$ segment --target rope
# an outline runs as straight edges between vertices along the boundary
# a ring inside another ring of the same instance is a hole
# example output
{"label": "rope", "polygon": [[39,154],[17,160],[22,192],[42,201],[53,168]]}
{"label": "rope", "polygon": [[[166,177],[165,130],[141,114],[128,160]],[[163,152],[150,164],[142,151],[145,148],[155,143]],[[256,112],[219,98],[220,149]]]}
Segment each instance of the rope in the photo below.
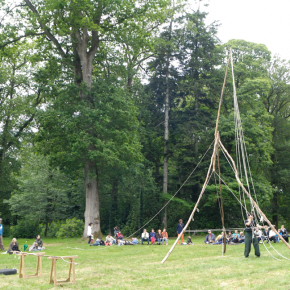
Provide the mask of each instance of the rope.
{"label": "rope", "polygon": [[127,239],[131,237],[141,230],[142,229],[156,217],[171,201],[183,187],[195,171],[203,159],[206,155],[209,150],[212,146],[214,142],[214,139],[211,144],[196,166],[184,182],[181,186],[175,193],[161,209],[148,221],[141,227],[136,231],[134,233],[127,237],[125,238]]}

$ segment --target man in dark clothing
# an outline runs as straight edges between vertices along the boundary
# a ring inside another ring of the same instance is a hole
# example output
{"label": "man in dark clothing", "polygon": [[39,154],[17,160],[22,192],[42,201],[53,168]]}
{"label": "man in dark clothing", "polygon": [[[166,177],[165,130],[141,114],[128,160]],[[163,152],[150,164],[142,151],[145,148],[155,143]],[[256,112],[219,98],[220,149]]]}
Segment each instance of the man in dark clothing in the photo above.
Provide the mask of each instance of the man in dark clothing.
{"label": "man in dark clothing", "polygon": [[[184,225],[183,221],[184,220],[180,219],[178,224],[177,225],[177,226],[176,230],[178,235],[179,237],[182,231],[183,231]],[[181,236],[181,243],[183,243],[184,236],[184,232]],[[178,245],[180,242],[180,240],[178,240]]]}
{"label": "man in dark clothing", "polygon": [[35,242],[38,244],[38,248],[43,249],[43,242],[41,238],[40,239],[40,235],[37,235],[36,238]]}
{"label": "man in dark clothing", "polygon": [[264,242],[266,239],[268,244],[269,240],[269,234],[270,232],[267,226],[265,226],[265,228],[263,232],[263,238],[262,236]]}
{"label": "man in dark clothing", "polygon": [[281,228],[282,236],[288,244],[289,241],[288,238],[289,237],[287,233],[287,231],[284,226],[285,225],[281,225]]}
{"label": "man in dark clothing", "polygon": [[258,257],[260,257],[259,245],[258,240],[255,234],[254,233],[254,228],[256,227],[260,227],[260,226],[256,224],[256,222],[252,219],[254,218],[253,213],[249,213],[248,215],[248,219],[244,221],[245,225],[245,253],[244,251],[245,258],[248,258],[251,250],[251,246],[252,242],[255,249],[255,255]]}
{"label": "man in dark clothing", "polygon": [[214,243],[215,241],[215,235],[211,233],[211,230],[208,230],[208,234],[205,239],[204,242],[204,243],[209,244],[210,243]]}

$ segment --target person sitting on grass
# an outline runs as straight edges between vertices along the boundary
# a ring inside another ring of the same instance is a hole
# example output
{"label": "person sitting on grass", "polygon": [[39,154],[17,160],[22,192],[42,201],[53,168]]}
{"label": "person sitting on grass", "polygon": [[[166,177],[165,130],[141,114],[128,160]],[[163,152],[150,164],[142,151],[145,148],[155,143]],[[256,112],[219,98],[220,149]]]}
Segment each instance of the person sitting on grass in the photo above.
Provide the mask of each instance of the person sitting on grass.
{"label": "person sitting on grass", "polygon": [[29,251],[41,251],[41,248],[38,247],[38,243],[36,242],[35,241],[29,249]]}
{"label": "person sitting on grass", "polygon": [[206,244],[210,244],[215,242],[215,236],[212,232],[211,234],[211,230],[208,230],[208,234],[205,239],[204,242]]}
{"label": "person sitting on grass", "polygon": [[122,239],[118,239],[118,246],[123,246],[124,245],[124,241]]}
{"label": "person sitting on grass", "polygon": [[154,230],[155,229],[151,229],[151,231],[149,235],[151,243],[152,246],[154,244],[155,245],[156,238],[156,234]]}
{"label": "person sitting on grass", "polygon": [[124,239],[123,238],[123,236],[120,230],[117,235],[117,239],[120,240]]}
{"label": "person sitting on grass", "polygon": [[43,242],[39,234],[38,236],[37,234],[35,242],[38,244],[38,248],[42,250],[46,249],[43,247]]}
{"label": "person sitting on grass", "polygon": [[274,241],[275,244],[276,242],[276,238],[277,236],[275,232],[271,229],[269,232],[269,239],[270,241]]}
{"label": "person sitting on grass", "polygon": [[131,238],[131,243],[135,245],[139,243],[138,239],[136,238]]}
{"label": "person sitting on grass", "polygon": [[229,231],[227,236],[226,237],[228,243],[232,242],[233,238],[233,236],[231,232],[232,231]]}
{"label": "person sitting on grass", "polygon": [[143,245],[143,241],[147,241],[149,246],[149,233],[145,230],[147,229],[144,229],[142,234],[141,235],[141,245]]}
{"label": "person sitting on grass", "polygon": [[245,237],[243,232],[240,232],[240,241],[238,242],[242,243],[245,243]]}
{"label": "person sitting on grass", "polygon": [[162,238],[162,233],[160,229],[159,229],[157,233],[156,232],[156,237],[158,245],[160,245]]}
{"label": "person sitting on grass", "polygon": [[289,242],[287,231],[284,226],[285,225],[281,225],[281,230],[282,236],[287,243]]}
{"label": "person sitting on grass", "polygon": [[217,245],[224,244],[225,239],[224,238],[224,232],[221,233],[221,238],[214,243],[210,243],[213,245]]}
{"label": "person sitting on grass", "polygon": [[164,241],[165,242],[167,246],[168,244],[168,232],[167,234],[165,227],[162,232],[162,246]]}
{"label": "person sitting on grass", "polygon": [[19,247],[19,245],[16,239],[17,238],[13,238],[11,243],[10,243],[9,247],[7,251],[7,253],[12,254],[18,252],[20,252]]}
{"label": "person sitting on grass", "polygon": [[239,240],[239,235],[236,234],[234,238],[232,240],[231,244],[235,244],[233,245],[239,244],[240,238]]}
{"label": "person sitting on grass", "polygon": [[109,233],[106,238],[105,244],[106,246],[110,246],[115,243],[115,241],[113,237],[112,237]]}
{"label": "person sitting on grass", "polygon": [[95,243],[89,246],[101,246],[101,242],[103,242],[102,239],[101,235],[100,237],[96,239]]}
{"label": "person sitting on grass", "polygon": [[187,245],[193,245],[190,235],[189,237],[188,235],[187,240]]}
{"label": "person sitting on grass", "polygon": [[260,229],[256,228],[254,231],[254,233],[256,236],[258,240],[259,243],[262,237],[262,231]]}
{"label": "person sitting on grass", "polygon": [[269,242],[269,234],[270,232],[268,226],[265,226],[263,233],[262,239],[264,242],[266,239],[268,244]]}
{"label": "person sitting on grass", "polygon": [[235,230],[235,233],[233,234],[233,238],[237,237],[236,236],[237,234],[238,238],[240,238],[240,234],[239,236],[238,230]]}
{"label": "person sitting on grass", "polygon": [[281,235],[282,237],[282,233],[281,229],[278,229],[279,236],[278,234],[277,239],[277,243],[281,242],[280,241]]}

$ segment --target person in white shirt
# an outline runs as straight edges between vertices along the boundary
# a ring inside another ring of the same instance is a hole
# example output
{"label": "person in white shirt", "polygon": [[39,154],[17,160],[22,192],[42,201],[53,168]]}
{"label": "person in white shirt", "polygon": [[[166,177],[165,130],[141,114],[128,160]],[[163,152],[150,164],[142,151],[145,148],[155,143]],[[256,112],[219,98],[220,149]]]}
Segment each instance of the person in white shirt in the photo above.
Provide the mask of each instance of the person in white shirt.
{"label": "person in white shirt", "polygon": [[106,246],[110,246],[115,243],[115,240],[109,233],[106,238],[105,244]]}
{"label": "person in white shirt", "polygon": [[143,245],[143,241],[147,241],[149,246],[149,233],[145,230],[147,229],[144,229],[142,234],[141,235],[141,245]]}
{"label": "person in white shirt", "polygon": [[89,238],[88,243],[89,244],[91,244],[92,234],[92,225],[94,224],[90,223],[89,223],[87,231],[87,237]]}
{"label": "person in white shirt", "polygon": [[276,242],[276,233],[271,229],[269,233],[269,239],[270,241],[274,241],[275,244]]}

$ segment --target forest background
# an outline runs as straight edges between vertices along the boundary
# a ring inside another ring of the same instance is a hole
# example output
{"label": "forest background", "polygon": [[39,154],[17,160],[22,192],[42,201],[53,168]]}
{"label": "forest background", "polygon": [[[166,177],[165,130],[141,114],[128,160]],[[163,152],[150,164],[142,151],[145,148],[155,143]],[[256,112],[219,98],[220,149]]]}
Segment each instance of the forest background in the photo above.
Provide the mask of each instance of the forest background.
{"label": "forest background", "polygon": [[[78,236],[85,234],[87,223],[92,222],[95,236],[110,233],[117,224],[125,235],[133,233],[153,217],[180,187],[204,155],[213,140],[216,116],[229,48],[232,48],[237,91],[247,150],[259,206],[276,226],[283,224],[290,228],[290,161],[290,115],[289,62],[272,55],[265,45],[235,39],[223,44],[217,39],[218,23],[205,24],[206,13],[191,10],[185,1],[172,2],[167,0],[127,1],[87,0],[69,1],[65,0],[17,1],[0,0],[0,215],[5,226],[4,236],[29,238],[37,233],[50,237]],[[178,219],[187,219],[197,199],[204,181],[211,155],[211,149],[194,173],[166,208],[147,225],[147,229],[167,227],[170,236],[174,235]],[[190,229],[221,228],[219,200],[216,190],[215,179],[211,179],[194,220],[190,225]],[[233,87],[229,71],[223,102],[219,129],[222,141],[231,155],[236,159],[233,99]],[[223,198],[226,227],[243,227],[243,215],[239,201],[223,186]],[[221,156],[222,175],[238,198],[239,187],[226,160]]]}

